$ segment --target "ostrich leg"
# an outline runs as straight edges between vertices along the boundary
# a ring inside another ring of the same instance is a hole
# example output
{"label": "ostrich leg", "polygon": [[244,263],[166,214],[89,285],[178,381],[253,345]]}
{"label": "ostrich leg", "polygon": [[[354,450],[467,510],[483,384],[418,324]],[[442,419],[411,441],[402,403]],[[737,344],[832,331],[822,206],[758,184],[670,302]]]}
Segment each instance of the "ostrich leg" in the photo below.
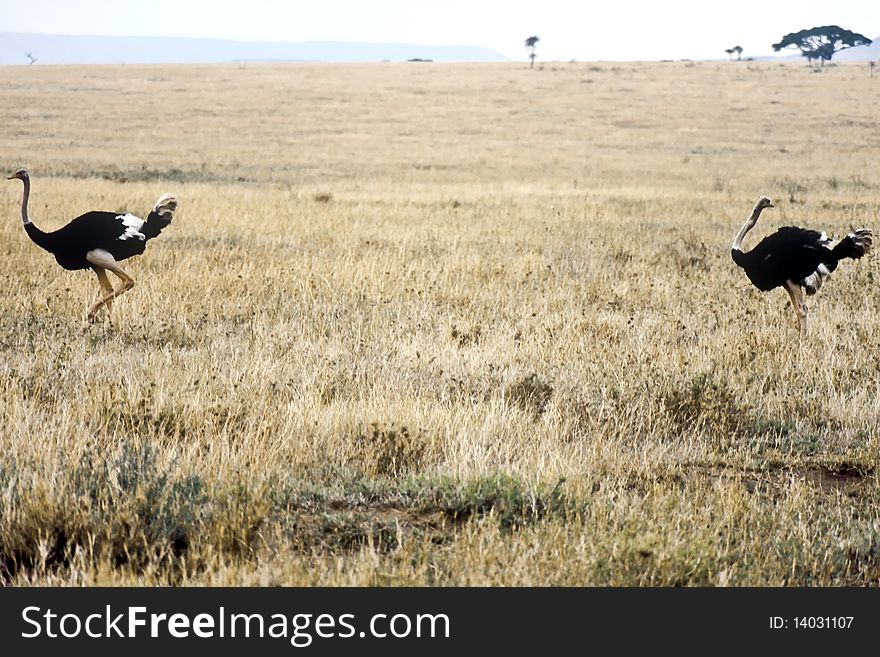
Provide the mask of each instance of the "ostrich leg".
{"label": "ostrich leg", "polygon": [[792,306],[796,315],[801,335],[805,335],[807,327],[807,310],[802,289],[796,284],[789,280],[784,286],[790,297]]}
{"label": "ostrich leg", "polygon": [[[98,278],[102,291],[100,299],[102,299],[110,294],[111,298],[104,302],[109,314],[112,304],[112,300],[113,288],[107,276],[106,269],[96,266],[92,266]],[[100,306],[97,304],[93,306],[94,310],[90,309],[90,318],[94,316],[94,312]]]}
{"label": "ostrich leg", "polygon": [[[100,282],[105,291],[105,294],[96,302],[92,306],[88,311],[87,318],[92,319],[99,308],[103,305],[109,305],[114,299],[135,286],[135,280],[125,272],[110,253],[102,249],[95,249],[87,253],[86,258],[96,269],[108,270],[114,273],[123,282],[119,289],[113,290],[108,281],[106,281],[109,290],[104,286],[104,281]],[[106,279],[106,272],[103,277]],[[101,277],[99,273],[99,281]]]}

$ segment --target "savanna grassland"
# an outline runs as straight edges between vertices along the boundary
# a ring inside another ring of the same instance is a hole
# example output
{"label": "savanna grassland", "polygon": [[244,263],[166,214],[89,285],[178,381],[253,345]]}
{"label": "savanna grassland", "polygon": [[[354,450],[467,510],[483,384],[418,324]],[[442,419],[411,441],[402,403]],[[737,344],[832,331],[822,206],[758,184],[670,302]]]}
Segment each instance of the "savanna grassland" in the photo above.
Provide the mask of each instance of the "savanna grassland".
{"label": "savanna grassland", "polygon": [[126,268],[138,285],[89,325],[84,312],[100,290],[92,272],[66,272],[27,238],[19,217],[21,182],[0,180],[0,282],[0,581],[7,584],[340,585],[867,585],[880,583],[880,292],[880,254],[844,263],[810,303],[810,335],[801,340],[785,292],[759,293],[729,259],[729,244],[760,194],[774,198],[746,245],[780,225],[798,223],[839,235],[863,225],[880,231],[879,84],[863,65],[839,65],[815,73],[803,63],[724,62],[713,63],[445,65],[441,64],[0,67],[0,165],[5,175],[26,165],[33,180],[30,215],[46,231],[92,208],[145,214],[162,192],[174,192],[182,203],[172,225]]}

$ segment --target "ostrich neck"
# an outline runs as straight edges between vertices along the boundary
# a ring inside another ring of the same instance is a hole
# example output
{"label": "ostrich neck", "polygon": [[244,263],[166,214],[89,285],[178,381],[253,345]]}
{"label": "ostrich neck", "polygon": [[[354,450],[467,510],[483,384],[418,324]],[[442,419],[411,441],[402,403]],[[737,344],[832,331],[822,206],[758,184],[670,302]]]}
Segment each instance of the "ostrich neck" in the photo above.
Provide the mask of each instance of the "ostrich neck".
{"label": "ostrich neck", "polygon": [[46,250],[52,252],[52,240],[49,235],[37,228],[31,221],[28,215],[28,204],[30,189],[30,182],[29,178],[24,178],[23,181],[24,186],[22,199],[21,214],[22,219],[25,230],[29,236],[37,245]]}
{"label": "ostrich neck", "polygon": [[746,235],[756,224],[762,210],[762,207],[755,207],[752,213],[735,237],[732,246],[732,250],[741,251],[743,241]]}
{"label": "ostrich neck", "polygon": [[28,215],[28,203],[30,191],[30,180],[26,176],[23,180],[23,186],[24,184],[23,192],[21,210],[21,215],[24,226],[32,223]]}

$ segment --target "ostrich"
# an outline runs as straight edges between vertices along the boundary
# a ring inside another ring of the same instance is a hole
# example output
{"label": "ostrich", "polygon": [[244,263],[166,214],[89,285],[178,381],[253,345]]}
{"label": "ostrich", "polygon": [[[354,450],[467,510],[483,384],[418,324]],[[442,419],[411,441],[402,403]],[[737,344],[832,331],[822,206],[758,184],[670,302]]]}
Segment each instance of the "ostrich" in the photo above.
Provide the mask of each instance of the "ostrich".
{"label": "ostrich", "polygon": [[[165,194],[159,198],[145,221],[133,215],[102,211],[91,211],[76,218],[57,231],[46,233],[37,228],[28,216],[28,202],[30,191],[30,178],[26,169],[19,169],[7,179],[20,179],[23,183],[21,215],[25,230],[30,238],[40,247],[53,254],[59,265],[68,270],[92,269],[96,274],[102,291],[100,297],[88,310],[87,317],[91,321],[100,307],[106,306],[109,316],[112,300],[134,287],[136,281],[119,266],[119,261],[144,252],[148,240],[156,236],[171,222],[173,214],[177,207],[177,200],[172,194]],[[107,270],[113,272],[123,283],[115,291],[108,278]]]}
{"label": "ostrich", "polygon": [[836,268],[839,261],[845,258],[858,259],[867,253],[872,244],[872,232],[866,228],[858,230],[836,243],[829,239],[825,233],[793,226],[782,227],[762,240],[755,248],[748,252],[742,252],[742,243],[746,235],[756,224],[763,209],[775,207],[769,197],[761,196],[749,217],[734,239],[731,252],[734,262],[745,271],[750,281],[761,291],[766,291],[782,286],[788,293],[802,334],[806,333],[807,308],[804,301],[804,294],[813,295]]}

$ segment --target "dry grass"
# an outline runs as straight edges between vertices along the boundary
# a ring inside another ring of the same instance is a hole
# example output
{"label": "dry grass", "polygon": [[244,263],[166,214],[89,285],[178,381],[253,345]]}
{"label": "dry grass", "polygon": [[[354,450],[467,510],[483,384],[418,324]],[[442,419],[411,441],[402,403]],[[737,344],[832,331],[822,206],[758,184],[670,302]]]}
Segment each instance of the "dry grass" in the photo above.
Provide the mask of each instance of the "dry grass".
{"label": "dry grass", "polygon": [[114,306],[114,324],[86,325],[82,316],[99,289],[91,272],[66,273],[27,239],[18,221],[20,183],[4,181],[0,313],[0,580],[11,584],[860,585],[880,583],[880,490],[877,476],[880,414],[878,258],[846,263],[811,303],[811,336],[800,341],[784,292],[758,293],[728,258],[729,243],[760,193],[777,200],[755,232],[799,222],[837,234],[862,224],[880,230],[878,106],[866,101],[875,86],[861,66],[836,66],[816,74],[803,64],[726,63],[568,64],[531,71],[521,65],[277,65],[158,67],[8,67],[0,70],[1,168],[29,167],[33,180],[31,215],[46,230],[92,208],[143,212],[166,190],[182,199],[174,224],[128,267],[139,285]]}

